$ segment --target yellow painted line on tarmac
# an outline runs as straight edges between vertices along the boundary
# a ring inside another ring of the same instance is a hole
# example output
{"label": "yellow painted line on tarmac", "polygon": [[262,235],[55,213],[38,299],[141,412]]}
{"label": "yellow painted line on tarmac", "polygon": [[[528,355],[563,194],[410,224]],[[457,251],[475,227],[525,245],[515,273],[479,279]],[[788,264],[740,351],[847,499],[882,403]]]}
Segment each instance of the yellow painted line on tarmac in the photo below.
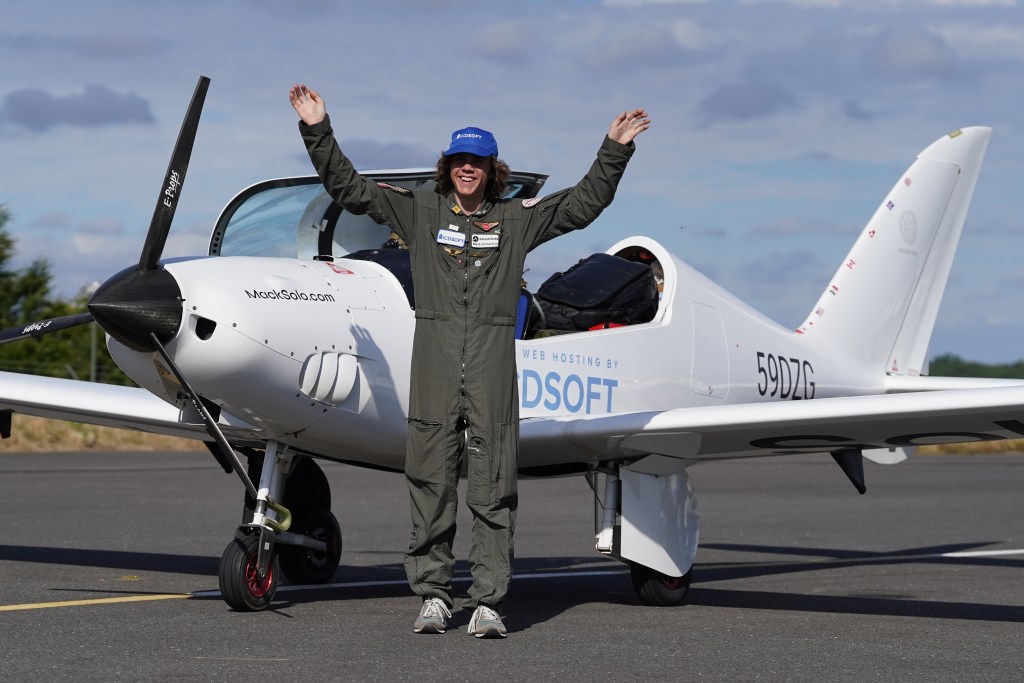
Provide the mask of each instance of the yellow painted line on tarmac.
{"label": "yellow painted line on tarmac", "polygon": [[88,599],[39,603],[30,603],[11,605],[0,605],[0,612],[17,611],[36,609],[41,609],[123,603],[192,598],[192,594],[157,594],[155,595],[146,595],[126,596],[107,598]]}

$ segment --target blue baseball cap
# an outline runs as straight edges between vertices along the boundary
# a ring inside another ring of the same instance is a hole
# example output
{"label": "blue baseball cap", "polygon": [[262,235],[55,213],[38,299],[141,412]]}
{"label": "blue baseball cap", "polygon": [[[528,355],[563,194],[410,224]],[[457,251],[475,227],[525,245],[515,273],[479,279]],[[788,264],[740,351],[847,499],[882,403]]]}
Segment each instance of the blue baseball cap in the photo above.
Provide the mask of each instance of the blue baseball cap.
{"label": "blue baseball cap", "polygon": [[497,157],[498,151],[496,140],[490,132],[476,127],[468,127],[452,132],[450,147],[443,154],[449,156],[460,153],[467,153],[484,157],[492,156]]}

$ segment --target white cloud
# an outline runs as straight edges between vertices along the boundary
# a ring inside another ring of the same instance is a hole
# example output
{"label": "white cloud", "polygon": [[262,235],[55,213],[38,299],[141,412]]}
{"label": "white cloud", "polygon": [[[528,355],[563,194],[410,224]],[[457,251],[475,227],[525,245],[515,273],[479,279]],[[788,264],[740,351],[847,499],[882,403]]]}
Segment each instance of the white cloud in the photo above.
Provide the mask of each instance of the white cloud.
{"label": "white cloud", "polygon": [[999,58],[1024,59],[1024,27],[1018,25],[986,24],[971,22],[965,23],[957,22],[934,25],[930,29],[942,37],[944,41],[962,53],[976,58],[983,55]]}
{"label": "white cloud", "polygon": [[701,25],[694,21],[682,19],[674,21],[670,24],[670,31],[680,46],[693,50],[698,50],[707,46],[708,42],[706,32]]}
{"label": "white cloud", "polygon": [[957,67],[957,55],[939,35],[918,26],[911,25],[886,28],[878,35],[869,51],[868,64],[877,75],[884,76],[922,76],[928,78],[944,79],[952,76]]}
{"label": "white cloud", "polygon": [[715,0],[603,0],[602,4],[609,7],[637,7],[651,5],[695,5],[706,4]]}
{"label": "white cloud", "polygon": [[964,7],[968,8],[1015,7],[1019,6],[1019,0],[920,0],[925,4],[934,5],[940,7]]}

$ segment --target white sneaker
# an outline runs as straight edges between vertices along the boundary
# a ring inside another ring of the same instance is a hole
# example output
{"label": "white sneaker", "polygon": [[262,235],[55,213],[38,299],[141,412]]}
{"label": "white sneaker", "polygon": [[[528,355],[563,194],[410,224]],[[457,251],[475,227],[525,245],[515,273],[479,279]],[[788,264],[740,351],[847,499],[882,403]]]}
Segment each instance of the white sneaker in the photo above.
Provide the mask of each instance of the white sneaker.
{"label": "white sneaker", "polygon": [[504,638],[507,636],[506,629],[501,618],[497,612],[486,605],[480,604],[477,607],[472,616],[467,629],[468,633],[478,638]]}
{"label": "white sneaker", "polygon": [[447,621],[451,616],[451,612],[443,600],[439,598],[427,598],[424,602],[418,617],[414,624],[414,632],[419,633],[434,633],[441,634],[445,633],[447,626]]}

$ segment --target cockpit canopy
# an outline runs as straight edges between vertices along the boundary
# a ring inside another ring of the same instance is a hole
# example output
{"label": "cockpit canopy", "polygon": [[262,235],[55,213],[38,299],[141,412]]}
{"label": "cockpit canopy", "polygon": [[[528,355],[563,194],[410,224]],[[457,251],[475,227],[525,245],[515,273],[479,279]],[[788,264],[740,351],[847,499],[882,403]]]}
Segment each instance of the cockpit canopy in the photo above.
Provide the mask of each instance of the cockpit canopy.
{"label": "cockpit canopy", "polygon": [[[241,192],[225,207],[215,226],[209,248],[209,255],[240,256],[265,256],[305,259],[327,256],[340,257],[367,249],[378,249],[389,237],[387,228],[376,223],[366,215],[355,215],[345,211],[329,197],[317,176],[269,180],[254,185]],[[434,169],[413,169],[409,170],[362,172],[363,177],[411,189],[433,189]],[[535,197],[547,179],[546,175],[518,172],[511,172],[505,197],[525,199]]]}

